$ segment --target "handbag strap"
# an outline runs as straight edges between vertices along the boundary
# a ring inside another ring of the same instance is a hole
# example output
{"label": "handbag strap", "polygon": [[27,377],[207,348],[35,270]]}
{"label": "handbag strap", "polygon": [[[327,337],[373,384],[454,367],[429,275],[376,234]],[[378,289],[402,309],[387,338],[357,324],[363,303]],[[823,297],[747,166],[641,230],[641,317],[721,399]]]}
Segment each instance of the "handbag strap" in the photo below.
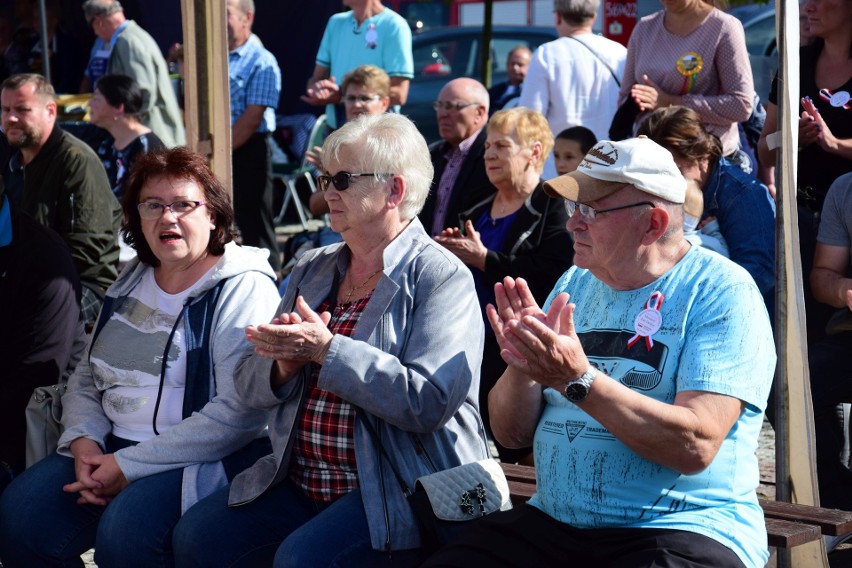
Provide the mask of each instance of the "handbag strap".
{"label": "handbag strap", "polygon": [[374,442],[378,447],[381,453],[388,462],[393,473],[403,492],[406,497],[411,496],[412,492],[411,490],[405,482],[390,456],[382,444],[376,431],[363,410],[364,409],[358,409],[358,413],[361,417],[361,421],[370,435]]}
{"label": "handbag strap", "polygon": [[594,50],[588,45],[584,42],[574,36],[565,36],[581,44],[588,50],[609,70],[617,84],[620,89],[621,86],[621,82],[613,68]]}

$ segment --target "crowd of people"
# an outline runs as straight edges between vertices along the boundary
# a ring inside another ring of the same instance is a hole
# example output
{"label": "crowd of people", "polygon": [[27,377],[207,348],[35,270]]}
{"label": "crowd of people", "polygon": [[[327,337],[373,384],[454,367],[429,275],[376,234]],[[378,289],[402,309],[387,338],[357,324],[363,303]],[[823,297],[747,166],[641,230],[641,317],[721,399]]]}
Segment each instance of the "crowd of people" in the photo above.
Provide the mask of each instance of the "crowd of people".
{"label": "crowd of people", "polygon": [[[75,565],[93,547],[98,566],[560,566],[568,556],[581,565],[647,566],[677,558],[676,566],[764,566],[768,557],[755,452],[764,415],[770,417],[775,360],[775,194],[770,175],[779,143],[776,83],[755,154],[738,131],[756,110],[742,24],[710,0],[662,0],[663,9],[640,20],[626,47],[592,33],[600,0],[552,0],[558,38],[536,48],[518,45],[506,57],[507,81],[489,88],[470,76],[449,80],[433,102],[441,139],[430,145],[404,114],[414,66],[409,25],[379,0],[351,0],[327,23],[310,78],[290,78],[251,29],[257,16],[253,0],[226,0],[233,192],[213,175],[204,157],[187,149],[183,119],[166,61],[150,34],[124,15],[118,0],[84,0],[81,10],[97,39],[76,80],[62,73],[53,84],[32,70],[32,50],[5,50],[0,88],[0,306],[11,318],[0,342],[6,366],[0,386],[6,435],[0,449],[0,561],[6,567]],[[852,471],[838,458],[843,444],[835,407],[852,399],[852,371],[845,350],[852,340],[852,119],[852,0],[806,0],[802,7],[811,41],[802,47],[798,202],[820,495],[823,505],[852,510]],[[527,504],[484,517],[437,552],[427,546],[405,490],[425,475],[490,458],[536,466],[537,492]],[[304,100],[326,114],[329,134],[306,158],[318,175],[308,208],[329,221],[317,248],[306,249],[283,270],[273,214],[272,139],[281,89],[296,84]],[[57,451],[26,469],[24,408],[35,386],[67,383]],[[55,96],[60,84],[91,91],[90,122],[104,133],[94,148],[61,128]],[[45,3],[57,42],[56,2]]]}

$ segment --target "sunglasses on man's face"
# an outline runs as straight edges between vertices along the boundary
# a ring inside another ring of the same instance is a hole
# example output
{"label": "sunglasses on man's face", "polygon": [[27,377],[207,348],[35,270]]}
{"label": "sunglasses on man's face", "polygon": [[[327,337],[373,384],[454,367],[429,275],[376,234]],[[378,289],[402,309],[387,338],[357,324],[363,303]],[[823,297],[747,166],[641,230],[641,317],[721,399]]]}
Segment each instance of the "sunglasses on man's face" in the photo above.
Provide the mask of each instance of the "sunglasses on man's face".
{"label": "sunglasses on man's face", "polygon": [[316,177],[319,184],[320,190],[324,192],[328,190],[332,183],[337,191],[343,191],[349,188],[352,178],[362,177],[393,176],[393,174],[367,173],[359,173],[339,172],[333,176],[327,175],[320,175]]}

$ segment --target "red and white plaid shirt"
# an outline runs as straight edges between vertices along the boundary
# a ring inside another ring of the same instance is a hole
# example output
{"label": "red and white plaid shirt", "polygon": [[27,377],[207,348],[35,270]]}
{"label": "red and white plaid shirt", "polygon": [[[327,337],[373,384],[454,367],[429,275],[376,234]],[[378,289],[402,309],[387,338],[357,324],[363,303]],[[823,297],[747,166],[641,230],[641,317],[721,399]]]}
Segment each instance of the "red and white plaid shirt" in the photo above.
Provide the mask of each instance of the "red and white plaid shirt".
{"label": "red and white plaid shirt", "polygon": [[[317,385],[321,366],[316,366],[310,380],[305,401],[297,420],[293,452],[289,470],[289,479],[311,499],[332,502],[359,487],[353,436],[356,413],[351,404],[332,393],[321,389]],[[351,336],[363,310],[369,301],[371,294],[347,304],[339,304],[335,307],[328,329],[334,334]],[[326,299],[317,311],[321,313],[328,310],[330,305]]]}

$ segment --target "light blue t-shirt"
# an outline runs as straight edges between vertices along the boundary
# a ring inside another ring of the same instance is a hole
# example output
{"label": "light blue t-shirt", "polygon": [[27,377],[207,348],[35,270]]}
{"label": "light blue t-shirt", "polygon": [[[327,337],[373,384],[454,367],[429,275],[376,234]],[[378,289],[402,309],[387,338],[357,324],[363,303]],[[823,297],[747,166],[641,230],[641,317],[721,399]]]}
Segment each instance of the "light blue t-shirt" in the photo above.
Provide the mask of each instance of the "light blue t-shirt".
{"label": "light blue t-shirt", "polygon": [[[383,11],[367,19],[359,26],[352,11],[333,15],[329,20],[323,35],[316,59],[316,64],[328,68],[338,84],[342,83],[345,74],[362,65],[370,64],[381,68],[391,77],[413,78],[414,74],[411,31],[406,21],[399,14],[386,7]],[[332,128],[337,128],[334,105],[327,105],[326,116]]]}
{"label": "light blue t-shirt", "polygon": [[693,390],[725,394],[746,402],[745,408],[708,469],[693,475],[684,475],[639,456],[608,432],[603,426],[552,388],[544,390],[546,405],[536,431],[534,445],[538,492],[529,502],[558,520],[579,528],[626,527],[668,528],[702,533],[734,551],[747,566],[763,567],[768,557],[765,523],[755,492],[760,476],[755,452],[776,360],[772,333],[763,300],[750,274],[733,262],[693,246],[683,259],[655,282],[636,290],[620,291],[611,289],[585,270],[573,267],[560,278],[546,304],[564,290],[577,306],[573,321],[589,361],[605,374],[640,393],[663,402],[672,403],[677,392]]}

